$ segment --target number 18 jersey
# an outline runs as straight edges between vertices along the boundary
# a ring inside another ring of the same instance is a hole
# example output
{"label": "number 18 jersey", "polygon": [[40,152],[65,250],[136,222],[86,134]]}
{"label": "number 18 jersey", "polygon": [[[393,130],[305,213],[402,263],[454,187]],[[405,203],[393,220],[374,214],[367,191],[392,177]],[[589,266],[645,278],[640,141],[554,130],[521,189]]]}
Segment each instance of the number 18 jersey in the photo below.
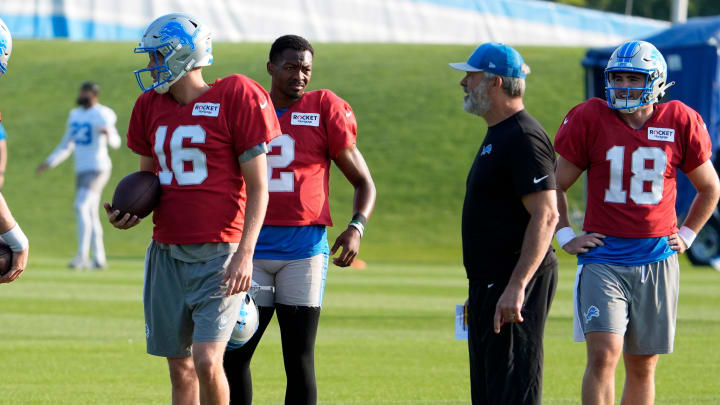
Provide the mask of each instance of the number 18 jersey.
{"label": "number 18 jersey", "polygon": [[556,135],[555,148],[558,154],[581,169],[587,170],[588,192],[584,227],[585,231],[630,238],[645,238],[665,236],[677,232],[677,220],[675,210],[677,168],[688,174],[710,158],[712,151],[710,138],[704,123],[699,114],[681,102],[675,101],[655,105],[653,115],[642,128],[636,130],[630,127],[601,99],[593,98],[573,108],[565,118]]}
{"label": "number 18 jersey", "polygon": [[239,242],[242,235],[246,195],[238,157],[246,151],[279,135],[280,129],[269,94],[258,84],[243,75],[232,75],[214,82],[211,88],[187,105],[181,105],[169,94],[147,92],[140,95],[133,110],[127,136],[129,148],[142,156],[152,156],[162,188],[160,201],[153,214],[154,230],[152,238],[159,242],[175,244],[218,242]]}
{"label": "number 18 jersey", "polygon": [[329,90],[308,91],[286,111],[282,113],[279,119],[283,134],[275,139],[268,145],[269,201],[264,224],[281,226],[332,225],[329,206],[329,185],[330,163],[342,150],[355,144],[357,133],[357,124],[351,108],[346,102]]}

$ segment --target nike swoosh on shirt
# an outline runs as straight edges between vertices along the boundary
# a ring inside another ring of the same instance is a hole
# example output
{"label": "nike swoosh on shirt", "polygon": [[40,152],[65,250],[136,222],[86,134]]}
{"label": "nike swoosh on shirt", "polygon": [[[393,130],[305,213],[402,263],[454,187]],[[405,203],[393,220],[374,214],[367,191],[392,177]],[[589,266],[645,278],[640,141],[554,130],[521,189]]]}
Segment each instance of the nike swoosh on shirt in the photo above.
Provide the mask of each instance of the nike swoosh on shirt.
{"label": "nike swoosh on shirt", "polygon": [[260,109],[264,109],[267,105],[267,101],[263,103],[260,103],[259,105]]}
{"label": "nike swoosh on shirt", "polygon": [[533,178],[534,183],[537,184],[548,177],[550,175],[545,175],[547,176],[544,176],[538,179],[537,178]]}
{"label": "nike swoosh on shirt", "polygon": [[349,111],[345,113],[346,117],[350,117],[352,114],[353,113]]}

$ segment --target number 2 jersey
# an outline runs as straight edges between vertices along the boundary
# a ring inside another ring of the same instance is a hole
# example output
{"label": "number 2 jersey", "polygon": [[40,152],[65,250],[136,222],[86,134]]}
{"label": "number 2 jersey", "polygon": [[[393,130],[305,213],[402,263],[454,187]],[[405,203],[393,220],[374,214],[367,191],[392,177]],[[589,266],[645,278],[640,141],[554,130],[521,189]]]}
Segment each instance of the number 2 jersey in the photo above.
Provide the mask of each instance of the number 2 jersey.
{"label": "number 2 jersey", "polygon": [[593,98],[573,108],[566,116],[556,135],[555,148],[558,154],[581,169],[587,170],[588,184],[584,230],[624,238],[650,238],[666,236],[677,232],[677,220],[675,210],[677,168],[688,174],[710,158],[712,151],[710,138],[704,123],[699,114],[681,102],[675,101],[655,105],[653,115],[642,128],[635,130],[630,127],[601,99]]}
{"label": "number 2 jersey", "polygon": [[329,178],[331,161],[345,148],[356,145],[357,125],[353,112],[347,103],[329,90],[308,91],[288,109],[277,111],[283,135],[274,139],[269,145],[268,165],[269,175],[269,202],[264,224],[257,241],[254,257],[258,259],[285,260],[302,259],[329,252],[325,225],[332,225],[329,206]]}
{"label": "number 2 jersey", "polygon": [[159,94],[153,91],[141,94],[137,100],[132,113],[127,136],[129,148],[142,156],[152,156],[162,188],[161,199],[153,214],[154,230],[152,238],[161,243],[180,244],[215,242],[240,242],[243,228],[246,194],[238,157],[248,150],[262,143],[267,143],[280,134],[280,129],[269,94],[258,84],[243,75],[231,75],[212,84],[210,89],[187,105],[181,105],[169,94]]}
{"label": "number 2 jersey", "polygon": [[328,199],[329,187],[330,163],[342,150],[356,144],[357,124],[351,108],[346,102],[329,90],[318,90],[308,92],[280,116],[279,121],[284,134],[268,144],[268,170],[271,171],[268,187],[270,196],[264,224],[286,226],[323,225],[332,226]]}

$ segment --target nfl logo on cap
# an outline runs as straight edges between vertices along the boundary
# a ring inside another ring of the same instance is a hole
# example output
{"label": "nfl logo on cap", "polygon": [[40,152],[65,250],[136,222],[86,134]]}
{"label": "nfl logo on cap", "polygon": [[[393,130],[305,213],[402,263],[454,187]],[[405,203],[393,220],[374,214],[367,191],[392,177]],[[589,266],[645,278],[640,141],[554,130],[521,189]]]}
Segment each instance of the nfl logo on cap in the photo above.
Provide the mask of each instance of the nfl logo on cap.
{"label": "nfl logo on cap", "polygon": [[513,48],[503,44],[490,42],[480,45],[475,49],[466,62],[448,63],[453,69],[469,72],[475,72],[482,71],[505,77],[526,78],[526,71],[523,70],[524,61],[521,55]]}

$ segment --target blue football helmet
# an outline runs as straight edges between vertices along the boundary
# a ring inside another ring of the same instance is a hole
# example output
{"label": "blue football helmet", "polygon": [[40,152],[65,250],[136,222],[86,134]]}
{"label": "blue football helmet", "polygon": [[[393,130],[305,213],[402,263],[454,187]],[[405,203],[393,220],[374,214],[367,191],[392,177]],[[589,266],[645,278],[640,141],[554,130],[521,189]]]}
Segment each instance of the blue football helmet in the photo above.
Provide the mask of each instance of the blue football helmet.
{"label": "blue football helmet", "polygon": [[7,26],[1,18],[0,21],[0,77],[7,71],[7,67],[9,59],[11,54],[12,48],[12,40],[10,32]]}
{"label": "blue football helmet", "polygon": [[[628,41],[616,49],[612,54],[608,62],[605,72],[606,100],[610,108],[619,110],[624,113],[631,113],[637,111],[640,106],[657,103],[664,95],[666,89],[675,84],[674,82],[667,83],[667,65],[663,56],[652,44],[644,41]],[[613,86],[612,76],[614,72],[633,72],[645,75],[645,87],[632,88],[618,87]],[[629,92],[642,90],[640,97],[636,99],[629,98]],[[618,97],[617,93],[626,94],[626,97]]]}
{"label": "blue football helmet", "polygon": [[[134,71],[138,84],[143,92],[153,89],[159,93],[166,93],[174,83],[195,67],[208,66],[213,62],[211,33],[199,20],[192,16],[184,13],[173,13],[158,18],[147,27],[139,44],[134,50],[135,53],[150,53],[155,60],[154,66]],[[143,80],[143,76],[147,77],[145,83],[153,83],[146,86]],[[147,75],[153,76],[148,80]]]}

